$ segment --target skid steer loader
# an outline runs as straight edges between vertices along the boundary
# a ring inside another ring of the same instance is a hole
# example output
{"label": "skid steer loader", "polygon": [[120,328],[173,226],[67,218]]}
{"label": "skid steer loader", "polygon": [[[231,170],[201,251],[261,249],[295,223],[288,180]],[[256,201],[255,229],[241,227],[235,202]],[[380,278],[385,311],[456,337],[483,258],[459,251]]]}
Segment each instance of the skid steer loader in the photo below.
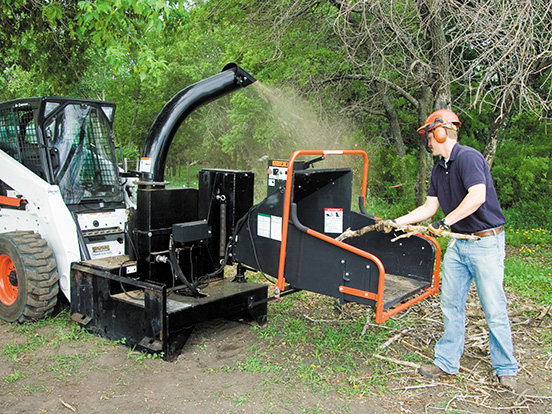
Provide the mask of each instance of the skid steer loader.
{"label": "skid steer loader", "polygon": [[[229,64],[219,73],[181,90],[165,105],[153,123],[146,139],[138,172],[126,172],[119,169],[112,132],[116,105],[110,102],[56,97],[22,99],[0,103],[0,318],[15,323],[41,318],[53,312],[59,292],[69,300],[72,319],[89,331],[148,352],[162,353],[166,360],[176,357],[196,324],[211,319],[225,317],[250,318],[261,324],[266,322],[267,302],[304,289],[337,298],[342,302],[355,302],[375,307],[377,324],[438,290],[440,254],[439,245],[431,238],[415,236],[393,243],[394,234],[372,232],[344,242],[335,239],[342,231],[374,224],[378,219],[364,210],[368,165],[367,153],[357,150],[299,150],[288,159],[269,161],[267,197],[256,205],[253,201],[254,176],[253,172],[208,168],[200,171],[198,188],[168,188],[163,176],[169,147],[180,125],[194,109],[253,83],[255,78],[235,64]],[[362,156],[364,163],[359,211],[351,211],[352,170],[348,168],[312,168],[329,156]],[[269,296],[267,283],[252,283],[246,279],[246,271],[261,272],[274,281],[274,294]],[[231,277],[225,277],[228,264],[237,270]]]}

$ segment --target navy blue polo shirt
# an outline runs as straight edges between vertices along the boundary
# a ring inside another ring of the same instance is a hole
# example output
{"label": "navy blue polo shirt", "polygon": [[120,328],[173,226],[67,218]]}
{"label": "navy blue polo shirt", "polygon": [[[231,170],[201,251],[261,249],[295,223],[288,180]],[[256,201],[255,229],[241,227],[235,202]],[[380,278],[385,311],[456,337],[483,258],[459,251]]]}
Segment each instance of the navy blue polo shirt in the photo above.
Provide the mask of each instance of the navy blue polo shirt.
{"label": "navy blue polo shirt", "polygon": [[447,215],[457,207],[466,196],[470,187],[479,184],[486,184],[486,201],[474,213],[451,226],[452,231],[460,233],[473,233],[502,226],[506,221],[500,207],[488,165],[481,153],[473,148],[456,143],[446,165],[443,158],[433,167],[428,195],[437,197],[443,212]]}

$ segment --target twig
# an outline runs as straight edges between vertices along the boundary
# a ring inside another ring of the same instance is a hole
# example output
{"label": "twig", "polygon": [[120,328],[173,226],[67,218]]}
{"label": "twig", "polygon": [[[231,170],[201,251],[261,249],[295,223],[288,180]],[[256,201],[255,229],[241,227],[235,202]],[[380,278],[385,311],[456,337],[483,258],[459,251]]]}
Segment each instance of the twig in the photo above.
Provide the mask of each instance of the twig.
{"label": "twig", "polygon": [[401,338],[402,336],[408,332],[408,330],[404,330],[396,334],[385,342],[384,344],[380,345],[379,349],[382,350],[383,350],[389,346],[394,342]]}
{"label": "twig", "polygon": [[533,375],[533,374],[522,365],[521,364],[520,369],[525,371],[532,379]]}
{"label": "twig", "polygon": [[416,389],[429,388],[435,387],[443,384],[441,383],[432,383],[428,384],[414,386],[410,386],[395,388],[391,390],[393,391],[397,391],[402,390],[407,391]]}
{"label": "twig", "polygon": [[375,353],[372,355],[376,358],[390,362],[400,365],[402,365],[417,369],[418,368],[421,366],[418,364],[407,361],[404,361],[398,360],[394,358],[386,357]]}
{"label": "twig", "polygon": [[303,314],[304,317],[311,322],[318,323],[334,323],[349,322],[345,320],[331,319],[314,319],[305,314]]}
{"label": "twig", "polygon": [[[519,406],[501,407],[494,407],[484,404],[480,404],[473,402],[475,404],[488,409],[500,411],[507,411],[523,409],[529,409],[529,406],[525,405],[526,406]],[[465,401],[470,402],[469,400],[465,400]]]}
{"label": "twig", "polygon": [[405,340],[404,339],[401,343],[404,345],[413,349],[413,352],[425,359],[432,362],[433,358],[427,356],[420,351],[423,351],[419,348],[411,344]]}
{"label": "twig", "polygon": [[[514,403],[515,407],[516,406],[523,404],[527,401],[527,398],[524,396],[526,395],[528,391],[526,390],[525,390],[521,392],[518,397]],[[523,402],[522,400],[523,398]]]}
{"label": "twig", "polygon": [[477,386],[473,384],[467,383],[466,382],[466,386],[471,389],[477,392],[479,392],[487,396],[490,396],[491,394]]}
{"label": "twig", "polygon": [[552,303],[551,303],[546,310],[537,316],[537,320],[538,318],[540,320],[538,325],[540,328],[540,326],[546,315],[548,315],[552,307]]}
{"label": "twig", "polygon": [[[427,409],[429,408],[435,410],[444,411],[448,410],[444,407],[434,407],[429,404],[427,404],[425,408],[426,408],[426,413],[428,412]],[[455,412],[458,413],[463,413],[472,414],[472,411],[467,411],[463,410],[455,409]]]}
{"label": "twig", "polygon": [[[397,230],[407,232],[390,240],[393,242],[400,239],[410,237],[417,234],[428,234],[429,232],[427,226],[404,225],[400,225],[392,223],[388,226]],[[342,241],[348,238],[361,236],[369,232],[378,230],[378,223],[373,225],[369,225],[357,230],[352,230],[349,228],[335,239],[341,241]],[[473,235],[456,233],[445,231],[441,235],[445,237],[450,237],[454,238],[474,241],[479,239],[479,237]]]}
{"label": "twig", "polygon": [[[414,349],[414,352],[418,355],[429,361],[434,360],[421,352],[415,351],[421,349],[417,347],[404,340],[403,339],[402,344],[403,344]],[[462,366],[461,365],[459,369],[470,374],[471,375],[475,377],[480,377],[474,371],[469,369]]]}
{"label": "twig", "polygon": [[63,405],[67,408],[74,412],[76,412],[76,409],[74,407],[60,399],[60,401],[62,404]]}
{"label": "twig", "polygon": [[453,401],[459,397],[460,396],[455,395],[451,400],[449,400],[445,408],[445,411],[448,411],[450,405]]}

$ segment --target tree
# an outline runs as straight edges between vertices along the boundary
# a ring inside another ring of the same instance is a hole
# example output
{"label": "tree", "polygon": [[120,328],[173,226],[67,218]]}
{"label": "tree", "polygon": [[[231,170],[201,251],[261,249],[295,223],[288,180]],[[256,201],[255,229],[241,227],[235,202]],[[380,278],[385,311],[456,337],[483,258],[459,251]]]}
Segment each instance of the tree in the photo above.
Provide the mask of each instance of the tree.
{"label": "tree", "polygon": [[[453,99],[456,104],[453,109],[465,111],[471,106],[487,102],[494,108],[495,117],[487,133],[485,156],[491,166],[499,133],[516,97],[518,106],[536,108],[536,103],[546,110],[550,107],[550,87],[542,89],[543,81],[551,73],[550,6],[546,0],[511,2],[497,0],[449,1],[436,0],[362,1],[329,0],[325,2],[297,0],[288,0],[280,9],[264,3],[266,13],[280,13],[273,19],[278,22],[280,34],[295,20],[303,18],[324,4],[332,6],[334,18],[331,24],[335,33],[341,38],[347,52],[348,63],[343,70],[337,71],[333,78],[342,81],[362,80],[373,93],[369,97],[350,104],[353,108],[367,107],[363,112],[369,116],[380,113],[389,120],[399,156],[403,145],[402,131],[394,126],[400,117],[398,111],[413,110],[417,115],[419,125],[424,122],[428,114],[435,109],[452,107]],[[419,147],[418,203],[425,198],[430,162],[429,156]],[[467,95],[452,97],[451,87],[459,83]],[[404,98],[403,109],[392,105],[399,96]],[[408,133],[413,135],[413,128],[408,128]]]}
{"label": "tree", "polygon": [[[0,4],[0,53],[4,82],[8,84],[13,79],[9,75],[21,71],[31,74],[31,81],[36,85],[41,84],[48,94],[70,94],[86,77],[88,69],[92,66],[110,68],[112,75],[124,75],[135,74],[142,80],[148,77],[158,78],[160,73],[166,68],[165,63],[149,45],[151,39],[164,39],[165,29],[172,30],[168,23],[179,25],[187,13],[182,2],[172,3],[161,0],[101,0],[87,1],[65,0],[14,0]],[[101,95],[101,90],[89,91],[82,91]],[[88,81],[88,87],[94,86]]]}
{"label": "tree", "polygon": [[541,116],[547,116],[552,106],[550,79],[552,75],[552,39],[550,35],[552,28],[552,8],[550,2],[545,0],[527,0],[512,2],[505,2],[498,0],[482,0],[466,2],[450,2],[450,17],[451,21],[450,46],[453,51],[452,70],[456,82],[463,82],[467,98],[474,107],[484,103],[492,106],[493,118],[488,133],[484,154],[491,167],[496,153],[500,132],[515,107],[520,111],[527,110]]}

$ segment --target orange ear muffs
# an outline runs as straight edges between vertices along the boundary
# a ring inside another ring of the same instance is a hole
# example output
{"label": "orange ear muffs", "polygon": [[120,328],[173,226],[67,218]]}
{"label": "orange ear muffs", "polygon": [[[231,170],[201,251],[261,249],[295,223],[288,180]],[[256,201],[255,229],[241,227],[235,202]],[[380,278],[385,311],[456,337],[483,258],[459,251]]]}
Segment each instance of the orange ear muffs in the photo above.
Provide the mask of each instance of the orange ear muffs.
{"label": "orange ear muffs", "polygon": [[438,143],[443,143],[445,142],[447,137],[447,133],[444,127],[440,126],[437,126],[433,131],[433,135],[435,139]]}

